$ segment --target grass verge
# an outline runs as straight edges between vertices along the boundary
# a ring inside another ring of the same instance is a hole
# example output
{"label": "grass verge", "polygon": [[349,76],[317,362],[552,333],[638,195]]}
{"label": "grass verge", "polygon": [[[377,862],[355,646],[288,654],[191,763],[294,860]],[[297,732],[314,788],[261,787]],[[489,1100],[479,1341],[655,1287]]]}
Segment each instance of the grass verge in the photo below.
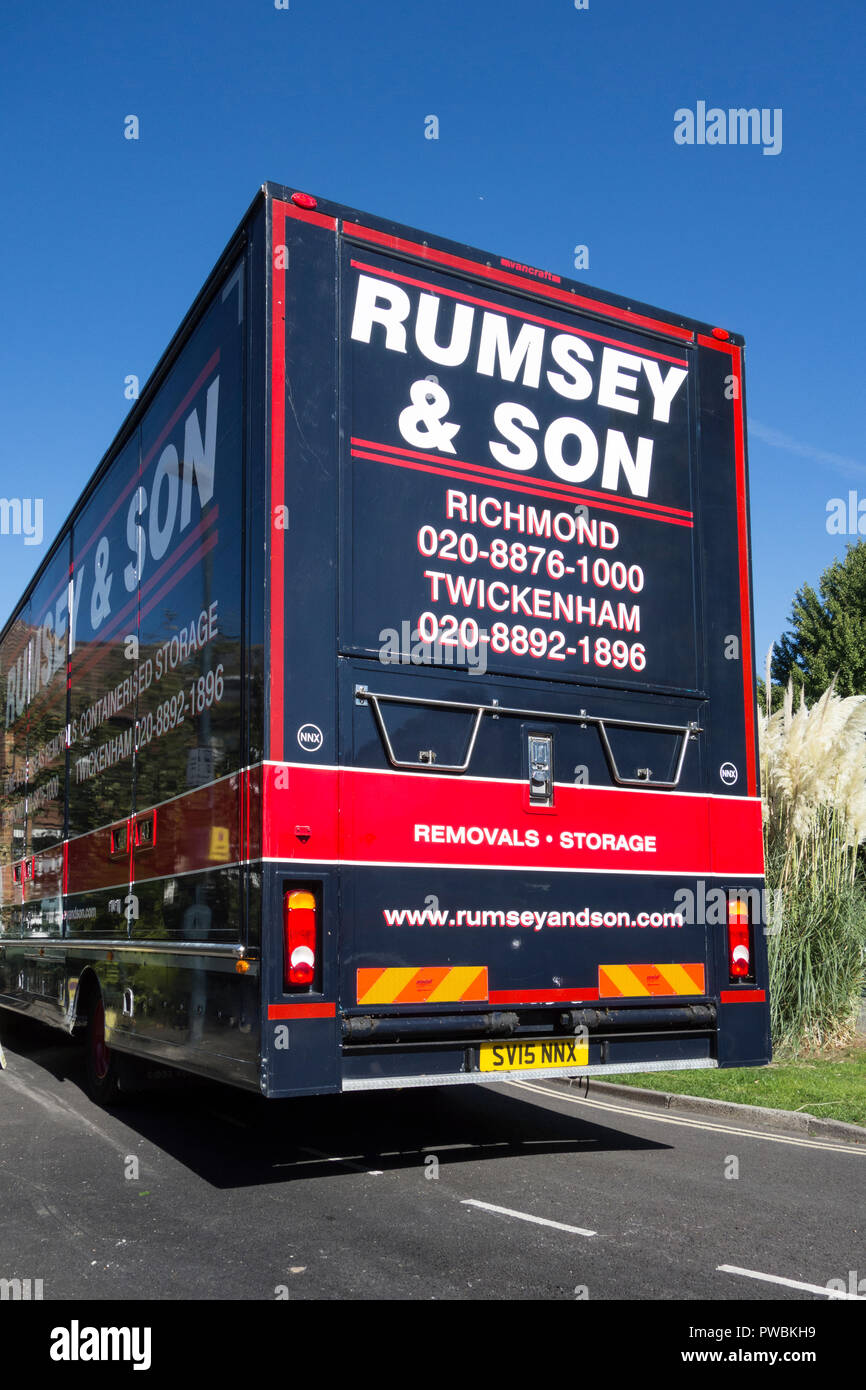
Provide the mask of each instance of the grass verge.
{"label": "grass verge", "polygon": [[866,1127],[866,1044],[859,1044],[825,1053],[782,1059],[766,1067],[611,1076],[601,1079],[656,1090],[787,1110],[801,1110],[819,1117],[836,1119]]}

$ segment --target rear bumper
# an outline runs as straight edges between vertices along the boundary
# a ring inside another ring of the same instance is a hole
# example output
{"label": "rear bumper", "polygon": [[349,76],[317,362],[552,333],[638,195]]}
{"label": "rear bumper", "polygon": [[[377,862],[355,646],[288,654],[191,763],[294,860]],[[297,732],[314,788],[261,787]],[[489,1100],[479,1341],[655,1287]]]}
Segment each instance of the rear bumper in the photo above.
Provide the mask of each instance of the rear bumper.
{"label": "rear bumper", "polygon": [[347,1092],[351,1091],[465,1084],[480,1084],[519,1080],[558,1079],[562,1080],[602,1074],[631,1074],[678,1070],[698,1070],[715,1068],[719,1065],[713,1058],[699,1058],[648,1062],[590,1064],[577,1070],[549,1069],[515,1070],[501,1073],[461,1072],[431,1076],[413,1074],[391,1077],[379,1077],[373,1076],[344,1079],[342,1089]]}
{"label": "rear bumper", "polygon": [[511,1010],[480,1013],[376,1015],[358,1014],[342,1017],[341,1028],[344,1046],[382,1045],[391,1042],[425,1040],[447,1042],[473,1041],[478,1038],[536,1038],[567,1037],[580,1032],[599,1039],[621,1034],[654,1036],[660,1033],[713,1032],[717,1025],[717,1008],[712,1000],[681,1004],[578,1007],[561,1010]]}
{"label": "rear bumper", "polygon": [[344,1014],[334,1007],[330,1017],[291,1017],[276,1031],[285,1035],[266,1058],[263,1091],[274,1097],[316,1093],[485,1083],[500,1080],[566,1078],[765,1064],[771,1058],[765,1004],[748,1000],[736,1005],[705,997],[684,1001],[671,998],[625,1003],[530,1007],[501,1010],[469,1009],[440,1014],[424,1009]]}
{"label": "rear bumper", "polygon": [[[608,1027],[564,1030],[565,1015],[554,1011],[547,1029],[526,1020],[519,1029],[504,1037],[464,1036],[455,1040],[405,1037],[362,1044],[343,1042],[340,1064],[340,1087],[343,1091],[432,1085],[475,1084],[520,1078],[565,1077],[660,1070],[712,1068],[719,1064],[718,1036],[711,1006],[693,1007],[689,1026],[652,1028],[635,1016],[630,1031]],[[586,1061],[577,1062],[568,1055],[569,1042],[584,1045]],[[497,1057],[495,1069],[482,1068],[482,1052]],[[640,1008],[627,1012],[639,1016]]]}

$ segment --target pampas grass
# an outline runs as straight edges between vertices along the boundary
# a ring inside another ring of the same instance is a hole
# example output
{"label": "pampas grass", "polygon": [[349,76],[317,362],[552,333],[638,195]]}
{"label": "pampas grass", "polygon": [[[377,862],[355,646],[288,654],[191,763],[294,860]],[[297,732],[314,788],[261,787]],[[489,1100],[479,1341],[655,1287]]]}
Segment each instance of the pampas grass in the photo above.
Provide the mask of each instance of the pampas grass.
{"label": "pampas grass", "polygon": [[759,716],[767,887],[781,903],[768,934],[773,1032],[777,1049],[793,1051],[843,1043],[851,1039],[863,984],[866,955],[866,894],[858,869],[858,848],[866,838],[866,696],[838,697],[832,684],[810,708],[801,695],[796,708],[790,681],[780,710],[771,714],[768,652],[767,707]]}

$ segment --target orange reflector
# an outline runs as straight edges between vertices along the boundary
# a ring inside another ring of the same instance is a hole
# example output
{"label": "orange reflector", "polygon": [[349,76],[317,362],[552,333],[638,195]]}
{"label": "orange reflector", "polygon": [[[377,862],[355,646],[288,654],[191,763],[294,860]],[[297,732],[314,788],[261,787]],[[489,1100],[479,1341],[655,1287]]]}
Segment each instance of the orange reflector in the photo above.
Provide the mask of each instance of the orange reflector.
{"label": "orange reflector", "polygon": [[291,911],[298,910],[315,909],[315,898],[312,892],[297,890],[288,893],[288,904]]}

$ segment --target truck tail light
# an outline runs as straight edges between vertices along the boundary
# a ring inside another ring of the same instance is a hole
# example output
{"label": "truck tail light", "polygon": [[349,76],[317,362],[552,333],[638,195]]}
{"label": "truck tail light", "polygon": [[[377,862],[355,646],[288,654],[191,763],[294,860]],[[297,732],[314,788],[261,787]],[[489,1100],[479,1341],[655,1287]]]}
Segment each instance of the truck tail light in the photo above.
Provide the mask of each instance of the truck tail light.
{"label": "truck tail light", "polygon": [[311,891],[289,890],[284,894],[284,988],[311,987],[316,975],[317,923],[316,899]]}
{"label": "truck tail light", "polygon": [[728,949],[729,973],[732,981],[748,979],[753,978],[751,934],[747,903],[737,899],[730,899],[728,903]]}

